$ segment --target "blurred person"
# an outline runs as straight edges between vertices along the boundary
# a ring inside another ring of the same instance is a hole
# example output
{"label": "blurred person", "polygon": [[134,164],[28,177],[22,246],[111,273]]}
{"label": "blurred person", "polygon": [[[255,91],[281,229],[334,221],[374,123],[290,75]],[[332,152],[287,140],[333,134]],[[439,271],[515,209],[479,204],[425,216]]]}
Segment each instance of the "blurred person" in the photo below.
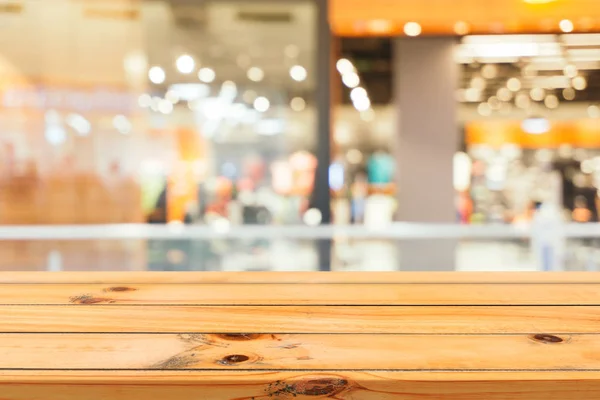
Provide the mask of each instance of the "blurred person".
{"label": "blurred person", "polygon": [[366,202],[368,195],[368,179],[366,173],[361,171],[357,173],[354,181],[351,186],[351,219],[353,223],[358,224],[362,224],[364,221]]}

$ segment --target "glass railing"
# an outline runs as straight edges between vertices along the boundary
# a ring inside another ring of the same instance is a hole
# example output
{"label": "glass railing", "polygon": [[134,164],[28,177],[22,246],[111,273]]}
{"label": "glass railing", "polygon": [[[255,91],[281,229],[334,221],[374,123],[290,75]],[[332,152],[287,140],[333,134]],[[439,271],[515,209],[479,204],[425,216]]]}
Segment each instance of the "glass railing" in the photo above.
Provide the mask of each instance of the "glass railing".
{"label": "glass railing", "polygon": [[600,224],[560,224],[552,226],[514,226],[502,225],[480,226],[397,223],[378,228],[359,226],[239,226],[219,225],[211,226],[126,224],[106,225],[0,226],[0,271],[132,271],[139,270],[162,271],[303,271],[325,270],[344,271],[447,270],[470,271],[558,271],[562,270],[593,271],[600,269]]}

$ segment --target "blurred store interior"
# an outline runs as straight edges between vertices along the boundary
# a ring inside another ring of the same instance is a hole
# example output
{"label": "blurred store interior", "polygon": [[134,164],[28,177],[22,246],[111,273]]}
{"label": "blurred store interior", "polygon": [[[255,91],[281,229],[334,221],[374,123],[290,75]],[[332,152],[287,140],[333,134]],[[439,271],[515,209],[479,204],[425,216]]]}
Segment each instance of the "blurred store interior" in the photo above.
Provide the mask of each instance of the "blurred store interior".
{"label": "blurred store interior", "polygon": [[[600,222],[600,10],[592,0],[497,0],[484,3],[473,0],[384,1],[332,0],[328,2],[259,0],[0,0],[0,226],[30,226],[142,224],[205,227],[222,233],[243,226],[362,226],[383,231],[398,222],[490,226],[532,226],[537,215],[553,212],[550,219],[565,224]],[[416,245],[410,238],[354,239],[342,233],[330,238],[329,251],[314,239],[261,239],[259,230],[255,239],[184,239],[11,240],[9,232],[0,243],[0,270],[150,269],[197,270],[278,269],[394,270],[406,265],[421,268],[540,270],[530,233],[500,238],[451,236]],[[600,263],[596,232],[564,239],[560,268],[595,269]],[[324,269],[322,251],[331,252]],[[496,261],[482,265],[491,253]]]}

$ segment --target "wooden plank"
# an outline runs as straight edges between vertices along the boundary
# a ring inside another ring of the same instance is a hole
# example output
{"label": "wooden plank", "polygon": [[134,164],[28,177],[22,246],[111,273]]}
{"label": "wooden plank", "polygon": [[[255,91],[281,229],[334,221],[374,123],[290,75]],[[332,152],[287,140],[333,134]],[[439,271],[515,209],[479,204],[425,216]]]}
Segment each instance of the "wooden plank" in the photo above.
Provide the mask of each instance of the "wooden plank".
{"label": "wooden plank", "polygon": [[455,333],[537,333],[541,332],[566,333],[600,333],[600,306],[470,306],[454,307],[432,306],[417,307],[407,306],[376,307],[364,306],[131,306],[95,305],[90,307],[40,306],[0,306],[0,332],[132,332],[136,333],[153,332],[173,333],[186,332],[209,333],[233,333],[237,332],[252,333],[274,332],[279,333]]}
{"label": "wooden plank", "polygon": [[600,305],[600,284],[449,284],[445,285],[427,284],[204,284],[173,284],[167,285],[153,284],[115,285],[89,284],[2,284],[0,288],[0,304],[169,304],[212,305],[221,304],[244,305],[404,305]]}
{"label": "wooden plank", "polygon": [[434,284],[467,283],[475,284],[490,283],[600,283],[600,275],[594,272],[432,272],[235,272],[74,272],[16,272],[0,272],[0,283],[38,283],[42,284],[79,283],[112,284],[158,283],[162,284],[173,283],[279,283],[311,284],[328,283],[429,283]]}
{"label": "wooden plank", "polygon": [[525,372],[505,374],[473,372],[467,373],[363,372],[326,373],[315,371],[299,372],[249,371],[213,371],[207,372],[187,371],[62,371],[0,371],[0,395],[3,400],[160,400],[168,399],[235,400],[304,400],[328,398],[346,400],[421,400],[425,399],[446,400],[484,399],[489,400],[539,400],[600,399],[600,388],[597,372]]}
{"label": "wooden plank", "polygon": [[361,335],[315,334],[116,334],[0,334],[0,364],[3,369],[104,369],[112,370],[129,369],[175,369],[222,370],[233,369],[256,370],[320,370],[337,372],[359,370],[438,371],[525,370],[600,371],[600,335],[473,335],[399,335],[367,334]]}

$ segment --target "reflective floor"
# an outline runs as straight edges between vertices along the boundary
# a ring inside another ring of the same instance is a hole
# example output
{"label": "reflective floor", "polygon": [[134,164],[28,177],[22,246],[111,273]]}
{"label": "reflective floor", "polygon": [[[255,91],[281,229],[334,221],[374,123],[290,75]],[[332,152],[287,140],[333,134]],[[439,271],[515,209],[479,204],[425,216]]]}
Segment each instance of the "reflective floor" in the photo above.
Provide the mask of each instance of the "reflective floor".
{"label": "reflective floor", "polygon": [[[143,270],[162,271],[262,271],[266,270],[287,271],[309,271],[327,268],[340,271],[390,271],[404,269],[421,269],[475,271],[535,271],[544,268],[527,240],[461,241],[450,247],[444,246],[447,256],[440,256],[441,246],[423,241],[411,258],[427,260],[435,256],[437,261],[427,267],[407,267],[406,252],[415,252],[415,248],[398,241],[384,240],[337,240],[333,242],[330,261],[320,256],[318,243],[311,240],[238,240],[225,239],[206,241],[178,240],[105,240],[81,241],[0,241],[0,271],[61,271],[94,271]],[[572,240],[567,243],[562,270],[600,270],[600,246],[598,240],[589,240]]]}

